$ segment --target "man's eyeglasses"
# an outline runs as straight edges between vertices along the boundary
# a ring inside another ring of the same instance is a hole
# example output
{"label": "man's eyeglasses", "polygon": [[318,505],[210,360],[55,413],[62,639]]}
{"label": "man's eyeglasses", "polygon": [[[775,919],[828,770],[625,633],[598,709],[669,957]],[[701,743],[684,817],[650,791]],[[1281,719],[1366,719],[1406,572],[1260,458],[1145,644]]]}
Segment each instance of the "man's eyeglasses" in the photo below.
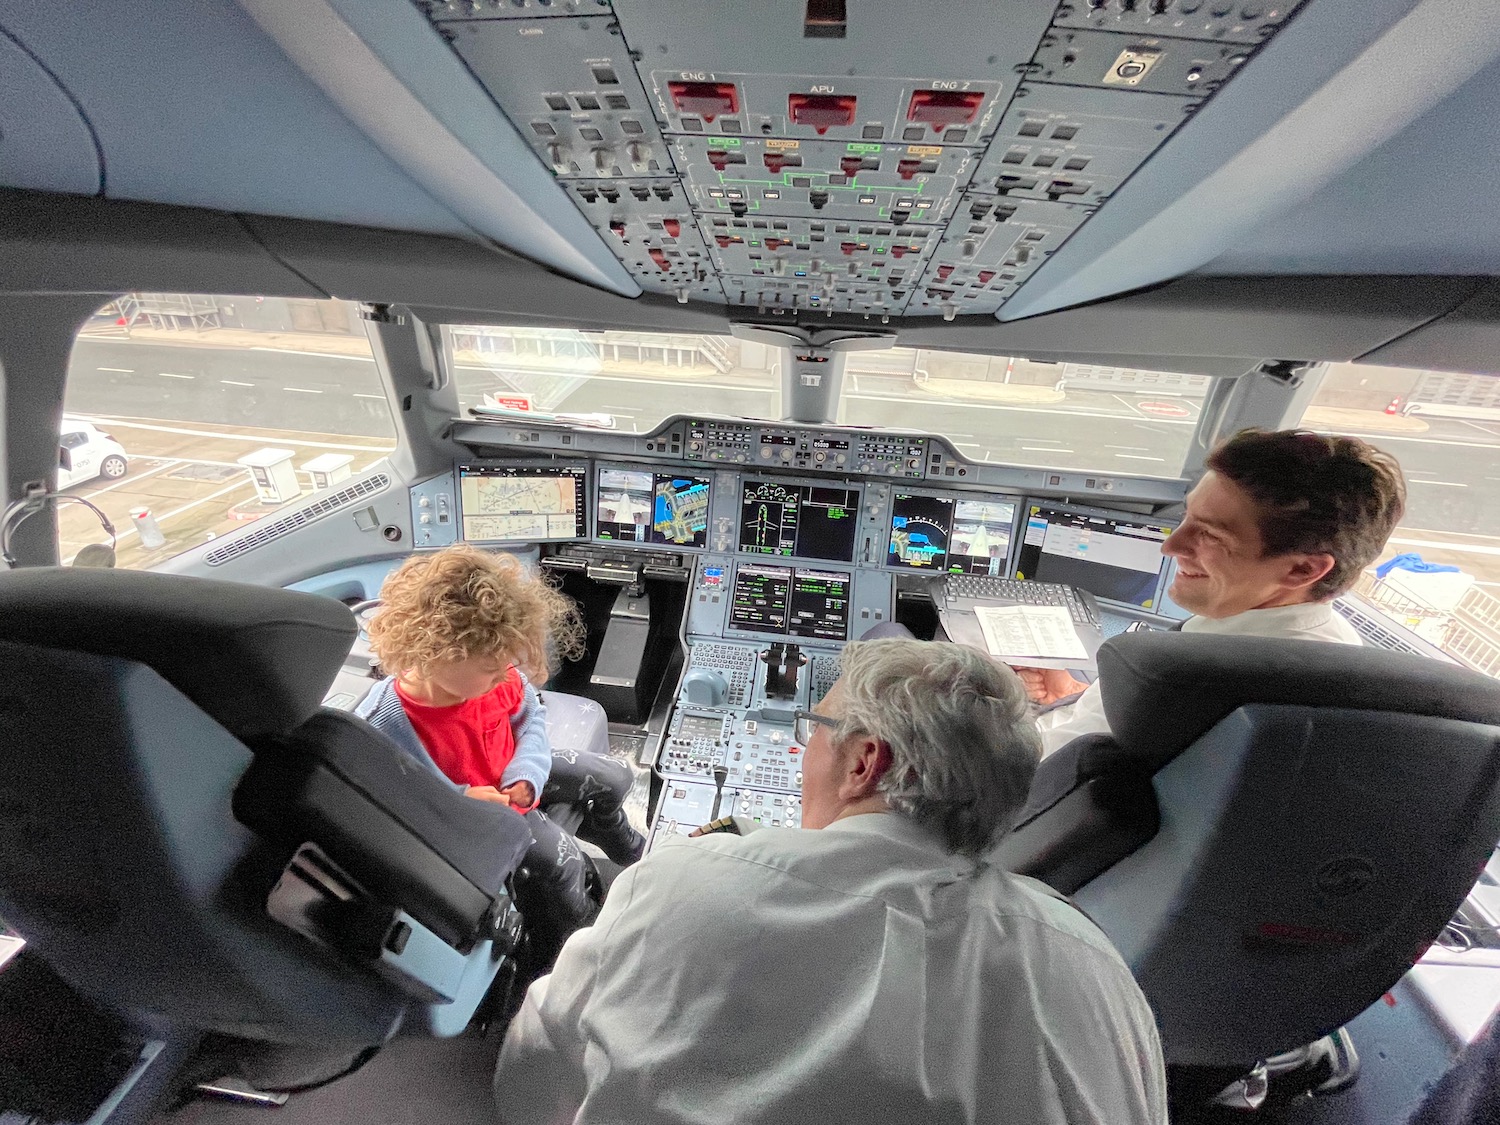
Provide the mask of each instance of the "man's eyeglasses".
{"label": "man's eyeglasses", "polygon": [[794,724],[794,738],[797,743],[805,747],[810,740],[817,726],[824,725],[831,727],[835,727],[839,725],[840,720],[805,710],[796,710]]}

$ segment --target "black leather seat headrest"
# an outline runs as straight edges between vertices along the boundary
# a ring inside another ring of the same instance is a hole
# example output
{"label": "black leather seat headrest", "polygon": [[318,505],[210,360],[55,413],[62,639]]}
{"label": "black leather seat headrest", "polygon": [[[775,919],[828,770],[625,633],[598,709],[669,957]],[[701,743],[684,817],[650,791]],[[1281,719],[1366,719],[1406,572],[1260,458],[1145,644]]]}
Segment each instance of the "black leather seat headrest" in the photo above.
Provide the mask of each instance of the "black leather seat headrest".
{"label": "black leather seat headrest", "polygon": [[240,583],[137,571],[45,567],[0,573],[0,640],[130,659],[150,667],[241,740],[287,734],[316,713],[357,634],[357,625],[348,608],[331,598]]}
{"label": "black leather seat headrest", "polygon": [[1421,657],[1374,648],[1313,641],[1195,634],[1138,632],[1112,638],[1100,648],[1098,659],[1102,700],[1114,739],[1127,757],[1158,765],[1170,760],[1240,706],[1253,703],[1319,706],[1423,715],[1486,723],[1500,723],[1500,682],[1466,669]]}

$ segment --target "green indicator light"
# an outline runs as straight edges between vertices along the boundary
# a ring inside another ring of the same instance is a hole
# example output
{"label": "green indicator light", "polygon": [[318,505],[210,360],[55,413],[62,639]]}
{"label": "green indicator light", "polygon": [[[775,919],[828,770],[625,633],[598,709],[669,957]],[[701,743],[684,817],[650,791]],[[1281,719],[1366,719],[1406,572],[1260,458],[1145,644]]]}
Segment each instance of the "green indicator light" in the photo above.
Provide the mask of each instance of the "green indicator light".
{"label": "green indicator light", "polygon": [[709,143],[716,145],[730,147],[739,147],[741,144],[741,140],[737,138],[723,137],[708,137]]}
{"label": "green indicator light", "polygon": [[847,146],[847,151],[859,153],[880,153],[882,150],[882,145],[878,144],[858,143],[849,143]]}
{"label": "green indicator light", "polygon": [[875,252],[882,255],[887,253],[887,248],[883,246],[877,246]]}

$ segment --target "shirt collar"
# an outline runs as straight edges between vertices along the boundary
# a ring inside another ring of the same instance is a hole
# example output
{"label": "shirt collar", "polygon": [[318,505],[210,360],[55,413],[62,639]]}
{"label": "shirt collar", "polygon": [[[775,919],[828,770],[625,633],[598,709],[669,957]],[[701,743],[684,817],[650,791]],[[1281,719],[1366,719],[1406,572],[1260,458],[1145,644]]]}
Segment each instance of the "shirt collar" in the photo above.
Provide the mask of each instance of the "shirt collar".
{"label": "shirt collar", "polygon": [[824,827],[821,831],[854,833],[868,835],[880,835],[905,843],[946,852],[942,842],[937,836],[902,814],[892,811],[880,811],[853,815],[836,821]]}
{"label": "shirt collar", "polygon": [[1249,610],[1225,618],[1213,619],[1196,616],[1188,619],[1183,626],[1184,632],[1235,633],[1263,633],[1267,628],[1277,631],[1295,629],[1312,629],[1327,624],[1333,612],[1331,604],[1326,602],[1312,602]]}

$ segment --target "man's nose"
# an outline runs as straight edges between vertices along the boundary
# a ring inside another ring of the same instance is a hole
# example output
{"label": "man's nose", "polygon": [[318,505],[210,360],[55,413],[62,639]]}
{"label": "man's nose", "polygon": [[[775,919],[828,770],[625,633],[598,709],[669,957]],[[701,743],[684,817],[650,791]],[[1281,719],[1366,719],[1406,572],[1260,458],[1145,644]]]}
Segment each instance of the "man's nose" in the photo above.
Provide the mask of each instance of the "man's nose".
{"label": "man's nose", "polygon": [[1171,557],[1177,557],[1183,554],[1181,528],[1169,535],[1160,548],[1161,554]]}

